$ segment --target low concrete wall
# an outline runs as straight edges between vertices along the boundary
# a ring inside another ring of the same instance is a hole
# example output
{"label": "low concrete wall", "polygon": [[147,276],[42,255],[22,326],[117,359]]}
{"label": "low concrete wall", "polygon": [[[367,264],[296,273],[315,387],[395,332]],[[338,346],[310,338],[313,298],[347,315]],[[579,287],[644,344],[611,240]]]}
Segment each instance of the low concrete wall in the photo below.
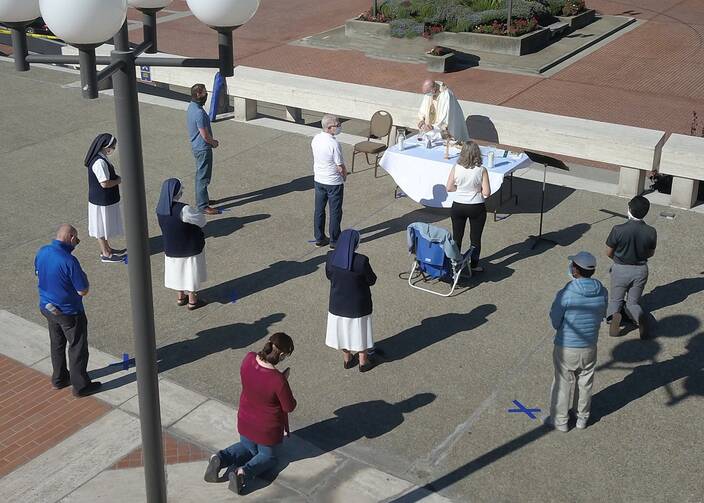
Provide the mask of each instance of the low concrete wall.
{"label": "low concrete wall", "polygon": [[571,31],[577,30],[582,28],[595,21],[596,15],[596,11],[592,9],[586,11],[575,16],[557,16],[560,21],[568,23]]}
{"label": "low concrete wall", "polygon": [[674,176],[671,194],[671,204],[677,207],[690,208],[695,204],[700,182],[704,177],[704,138],[677,134],[672,134],[663,146],[659,169],[660,173]]}
{"label": "low concrete wall", "polygon": [[390,25],[387,23],[381,23],[358,20],[359,19],[352,19],[345,22],[345,37],[365,37],[390,38]]}
{"label": "low concrete wall", "polygon": [[519,56],[537,51],[548,45],[550,38],[550,29],[540,28],[535,31],[516,37],[477,33],[462,32],[458,33],[442,32],[432,36],[432,40],[435,44],[451,48],[462,52],[481,51]]}

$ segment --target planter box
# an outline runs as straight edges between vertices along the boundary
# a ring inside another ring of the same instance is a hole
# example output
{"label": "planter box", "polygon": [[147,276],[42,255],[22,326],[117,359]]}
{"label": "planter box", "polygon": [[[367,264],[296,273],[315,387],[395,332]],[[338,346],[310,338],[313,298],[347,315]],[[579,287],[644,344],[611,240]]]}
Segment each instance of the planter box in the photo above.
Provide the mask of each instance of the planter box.
{"label": "planter box", "polygon": [[361,37],[390,38],[390,24],[386,23],[371,22],[354,19],[345,21],[345,37]]}
{"label": "planter box", "polygon": [[550,40],[550,30],[542,27],[534,31],[518,37],[464,32],[458,33],[442,32],[431,37],[434,44],[448,47],[462,52],[481,51],[518,56],[535,52],[547,46]]}
{"label": "planter box", "polygon": [[590,9],[575,16],[571,16],[565,17],[561,16],[557,16],[560,21],[569,23],[570,31],[572,31],[580,29],[595,21],[596,16],[596,12],[594,9]]}
{"label": "planter box", "polygon": [[455,57],[455,52],[451,52],[441,56],[432,55],[426,53],[424,56],[426,61],[427,69],[430,72],[445,73]]}

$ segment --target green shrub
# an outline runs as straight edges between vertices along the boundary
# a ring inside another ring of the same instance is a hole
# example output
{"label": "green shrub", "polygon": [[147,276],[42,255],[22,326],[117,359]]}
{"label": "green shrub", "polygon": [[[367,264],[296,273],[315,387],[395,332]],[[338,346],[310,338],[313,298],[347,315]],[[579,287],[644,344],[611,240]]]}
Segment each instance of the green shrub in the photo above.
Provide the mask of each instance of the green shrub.
{"label": "green shrub", "polygon": [[390,30],[391,36],[399,38],[414,38],[423,34],[424,28],[424,23],[417,22],[412,19],[395,19],[390,22]]}
{"label": "green shrub", "polygon": [[384,15],[389,18],[394,19],[410,18],[413,12],[412,3],[410,0],[386,0],[379,8]]}

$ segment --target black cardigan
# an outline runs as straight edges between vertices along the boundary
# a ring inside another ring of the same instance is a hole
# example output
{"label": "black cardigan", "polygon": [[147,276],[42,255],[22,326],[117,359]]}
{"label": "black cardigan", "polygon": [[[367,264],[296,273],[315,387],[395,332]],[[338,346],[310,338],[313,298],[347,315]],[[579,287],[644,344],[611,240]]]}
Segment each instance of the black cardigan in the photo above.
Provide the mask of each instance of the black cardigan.
{"label": "black cardigan", "polygon": [[329,308],[329,312],[334,315],[349,318],[358,318],[372,314],[372,300],[370,286],[374,285],[377,278],[370,265],[368,257],[364,255],[355,253],[353,259],[352,269],[350,271],[331,265],[333,251],[327,253],[325,270],[327,278],[331,281]]}

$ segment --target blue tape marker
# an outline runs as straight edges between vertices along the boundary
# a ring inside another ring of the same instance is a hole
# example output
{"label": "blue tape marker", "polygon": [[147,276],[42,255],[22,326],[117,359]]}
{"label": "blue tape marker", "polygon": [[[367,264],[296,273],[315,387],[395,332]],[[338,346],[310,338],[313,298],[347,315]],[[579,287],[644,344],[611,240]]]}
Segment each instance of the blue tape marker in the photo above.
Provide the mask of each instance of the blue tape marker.
{"label": "blue tape marker", "polygon": [[227,211],[231,211],[231,208],[217,208],[219,214],[223,214],[222,213]]}
{"label": "blue tape marker", "polygon": [[122,360],[123,366],[123,370],[128,370],[129,368],[129,354],[127,353],[123,353],[123,362]]}
{"label": "blue tape marker", "polygon": [[512,413],[524,413],[530,417],[532,421],[538,418],[533,414],[542,410],[538,408],[527,408],[517,400],[511,401],[519,408],[515,409],[507,409],[507,412]]}
{"label": "blue tape marker", "polygon": [[312,240],[307,240],[308,243],[314,243],[318,242],[314,239]]}
{"label": "blue tape marker", "polygon": [[128,263],[128,256],[126,253],[123,257],[123,261],[126,266]]}
{"label": "blue tape marker", "polygon": [[238,299],[238,295],[236,291],[234,289],[231,293],[230,298],[230,303],[236,303]]}

